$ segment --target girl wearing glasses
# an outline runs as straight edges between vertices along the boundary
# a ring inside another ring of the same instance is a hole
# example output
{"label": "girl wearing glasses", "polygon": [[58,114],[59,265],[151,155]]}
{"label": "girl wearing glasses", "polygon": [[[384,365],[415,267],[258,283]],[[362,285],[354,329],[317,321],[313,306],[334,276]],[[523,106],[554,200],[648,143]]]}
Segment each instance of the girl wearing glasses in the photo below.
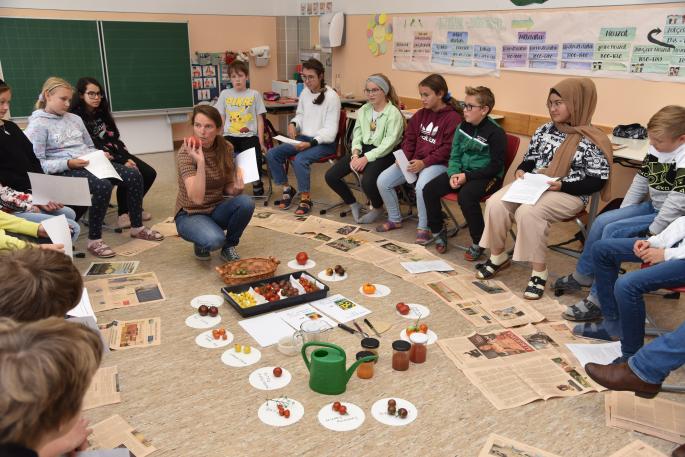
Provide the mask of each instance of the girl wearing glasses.
{"label": "girl wearing glasses", "polygon": [[268,151],[267,156],[268,166],[275,184],[283,187],[283,197],[277,203],[280,209],[289,209],[298,191],[288,183],[285,165],[291,156],[296,156],[292,162],[300,193],[300,202],[294,214],[303,215],[309,213],[313,205],[310,194],[310,165],[335,153],[341,107],[341,102],[336,92],[324,83],[324,68],[320,61],[312,58],[303,63],[302,77],[305,85],[299,99],[295,117],[290,122],[288,129],[288,136],[299,141],[296,145],[284,143],[277,146]]}
{"label": "girl wearing glasses", "polygon": [[[414,114],[408,124],[401,147],[409,162],[408,171],[419,175],[416,184],[416,199],[419,219],[417,229],[416,243],[424,245],[432,241],[431,232],[429,228],[423,194],[423,187],[437,176],[446,172],[452,142],[455,131],[462,119],[462,111],[456,100],[449,93],[446,81],[441,75],[431,74],[419,83],[419,90],[423,107]],[[388,213],[388,220],[375,229],[381,233],[402,227],[402,220],[396,188],[407,182],[398,165],[394,164],[380,174],[377,185]]]}
{"label": "girl wearing glasses", "polygon": [[[109,104],[101,84],[94,77],[85,77],[78,80],[72,103],[69,111],[81,117],[96,148],[107,152],[112,157],[111,161],[141,172],[143,183],[143,195],[148,192],[156,178],[157,172],[148,164],[129,152],[125,144],[121,141],[119,131],[111,113]],[[117,186],[118,227],[123,229],[130,228],[131,224],[128,205],[127,188],[123,186]],[[151,215],[143,210],[143,220],[151,220]]]}
{"label": "girl wearing glasses", "polygon": [[[357,111],[357,120],[354,126],[351,153],[342,158],[326,172],[325,179],[329,186],[350,206],[353,217],[357,223],[373,223],[382,213],[383,201],[377,187],[377,178],[383,171],[394,163],[393,148],[400,142],[404,126],[404,118],[398,107],[400,102],[388,78],[382,74],[375,74],[368,77],[364,89],[368,102]],[[362,206],[356,200],[343,178],[353,172],[361,174],[361,186],[373,209],[362,217],[361,212]]]}
{"label": "girl wearing glasses", "polygon": [[506,202],[502,200],[510,186],[506,186],[492,196],[487,202],[485,212],[485,227],[480,246],[490,249],[490,256],[486,262],[476,265],[476,276],[481,279],[489,279],[511,264],[511,259],[505,249],[506,236],[515,220],[517,231],[513,260],[532,263],[532,273],[524,293],[524,298],[534,300],[542,298],[548,275],[546,265],[547,237],[551,223],[562,221],[574,216],[584,208],[592,194],[601,190],[603,199],[608,199],[610,188],[610,173],[613,154],[610,141],[605,133],[590,124],[596,106],[597,95],[594,83],[588,78],[570,78],[561,81],[548,92],[547,105],[552,121],[538,128],[531,139],[529,148],[516,172],[516,179],[525,179],[525,173],[541,173],[550,177],[549,187],[534,205]]}

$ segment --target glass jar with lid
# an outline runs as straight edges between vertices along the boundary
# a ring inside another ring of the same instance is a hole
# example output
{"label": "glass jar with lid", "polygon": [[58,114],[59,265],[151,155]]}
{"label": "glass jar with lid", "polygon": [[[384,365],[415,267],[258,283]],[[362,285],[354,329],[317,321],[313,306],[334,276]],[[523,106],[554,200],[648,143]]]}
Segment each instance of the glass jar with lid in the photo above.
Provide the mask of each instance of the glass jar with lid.
{"label": "glass jar with lid", "polygon": [[403,340],[397,340],[392,343],[393,352],[392,363],[392,368],[397,371],[406,371],[409,367],[409,351],[412,345],[408,342]]}
{"label": "glass jar with lid", "polygon": [[[379,347],[380,343],[378,339],[370,337],[366,337],[361,340],[361,346],[363,351],[369,351],[378,357]],[[379,360],[376,359],[375,363]]]}
{"label": "glass jar with lid", "polygon": [[[369,379],[373,377],[374,373],[374,365],[375,361],[370,361],[368,362],[363,362],[358,365],[356,372],[358,377],[362,379]],[[359,360],[369,356],[374,356],[375,354],[370,351],[361,351],[356,353],[356,360]]]}
{"label": "glass jar with lid", "polygon": [[411,347],[409,353],[409,358],[411,362],[419,364],[419,363],[423,363],[426,361],[427,353],[427,349],[428,337],[426,334],[419,332],[415,332],[410,335]]}

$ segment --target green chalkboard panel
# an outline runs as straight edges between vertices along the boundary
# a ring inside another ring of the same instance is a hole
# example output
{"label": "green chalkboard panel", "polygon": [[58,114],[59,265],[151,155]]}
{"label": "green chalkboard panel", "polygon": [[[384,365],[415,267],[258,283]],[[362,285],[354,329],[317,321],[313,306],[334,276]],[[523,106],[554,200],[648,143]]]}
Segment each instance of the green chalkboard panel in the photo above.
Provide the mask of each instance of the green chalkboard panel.
{"label": "green chalkboard panel", "polygon": [[11,18],[0,18],[0,62],[4,79],[12,88],[11,116],[15,117],[29,116],[45,80],[51,76],[59,76],[74,84],[80,77],[91,76],[103,81],[103,71],[97,23],[96,21],[56,20]]}
{"label": "green chalkboard panel", "polygon": [[109,94],[113,111],[124,111],[181,108],[187,108],[193,105],[191,80],[188,29],[186,23],[130,22],[102,21],[102,28],[106,63],[109,79]]}

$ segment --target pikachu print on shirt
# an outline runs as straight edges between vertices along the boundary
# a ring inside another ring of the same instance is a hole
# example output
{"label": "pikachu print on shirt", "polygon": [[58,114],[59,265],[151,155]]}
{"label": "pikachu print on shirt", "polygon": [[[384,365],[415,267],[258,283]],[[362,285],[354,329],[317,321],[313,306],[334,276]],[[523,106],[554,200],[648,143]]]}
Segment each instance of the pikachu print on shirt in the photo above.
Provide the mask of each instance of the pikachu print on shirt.
{"label": "pikachu print on shirt", "polygon": [[243,97],[230,97],[226,98],[225,105],[228,135],[245,134],[251,131],[256,131],[256,125],[254,130],[250,129],[250,125],[254,119],[254,115],[250,112],[250,108],[254,105],[254,96],[247,96]]}

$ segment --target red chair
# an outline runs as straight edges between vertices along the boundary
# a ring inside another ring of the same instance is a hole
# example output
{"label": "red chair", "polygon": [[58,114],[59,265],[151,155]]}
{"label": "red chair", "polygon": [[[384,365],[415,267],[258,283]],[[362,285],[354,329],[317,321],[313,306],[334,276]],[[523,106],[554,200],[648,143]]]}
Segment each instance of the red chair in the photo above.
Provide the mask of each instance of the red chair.
{"label": "red chair", "polygon": [[[442,197],[441,201],[443,209],[446,213],[454,225],[453,229],[448,230],[448,236],[453,237],[458,233],[460,229],[465,228],[467,224],[460,224],[453,213],[445,202],[458,202],[458,192],[453,193],[450,193]],[[520,137],[510,134],[506,134],[507,138],[507,146],[505,156],[505,175],[513,162],[517,154],[520,143]],[[493,194],[501,188],[501,184],[495,187],[491,192],[482,197],[481,202],[485,202]]]}

